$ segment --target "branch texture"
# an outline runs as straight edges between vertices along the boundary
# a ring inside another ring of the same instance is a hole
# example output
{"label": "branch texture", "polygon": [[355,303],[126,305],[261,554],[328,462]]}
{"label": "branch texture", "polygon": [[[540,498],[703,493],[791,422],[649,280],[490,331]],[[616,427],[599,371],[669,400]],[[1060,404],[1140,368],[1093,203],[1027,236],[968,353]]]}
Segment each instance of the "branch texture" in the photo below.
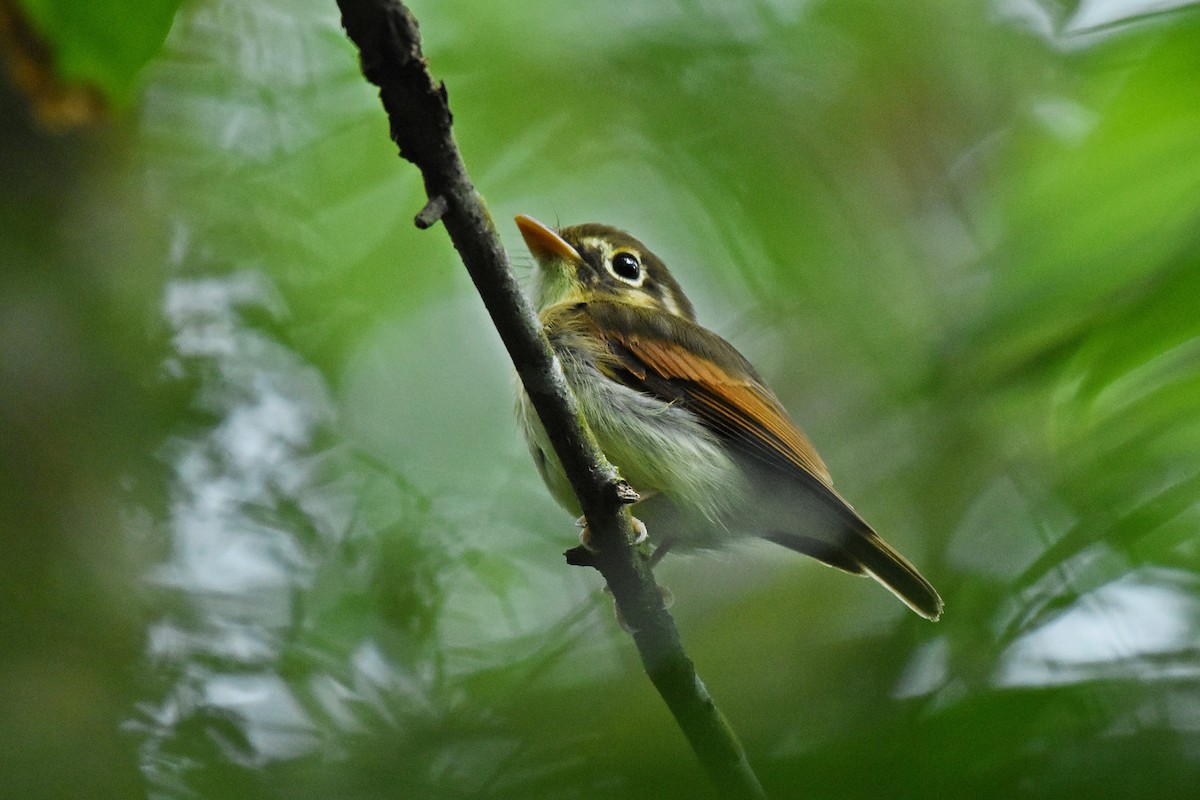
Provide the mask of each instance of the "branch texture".
{"label": "branch texture", "polygon": [[345,31],[360,50],[363,74],[378,89],[399,154],[420,168],[429,201],[414,219],[417,226],[424,229],[441,220],[477,288],[563,466],[586,517],[596,552],[571,550],[567,561],[601,571],[632,634],[645,668],[715,785],[724,797],[760,798],[764,795],[739,743],[698,677],[667,611],[644,554],[630,545],[634,538],[627,504],[637,497],[604,457],[583,420],[577,404],[533,310],[514,277],[491,218],[468,175],[452,133],[452,120],[445,87],[432,78],[421,50],[417,21],[399,0],[338,0]]}

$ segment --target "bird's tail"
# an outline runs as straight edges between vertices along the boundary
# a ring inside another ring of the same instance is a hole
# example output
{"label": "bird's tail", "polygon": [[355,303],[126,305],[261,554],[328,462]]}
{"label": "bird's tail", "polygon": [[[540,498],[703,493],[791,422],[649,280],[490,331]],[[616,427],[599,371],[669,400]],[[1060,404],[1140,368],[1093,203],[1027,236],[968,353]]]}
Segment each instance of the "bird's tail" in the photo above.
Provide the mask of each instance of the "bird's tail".
{"label": "bird's tail", "polygon": [[942,599],[934,588],[907,559],[887,543],[861,519],[845,522],[849,529],[833,541],[788,533],[775,533],[767,537],[774,542],[812,557],[826,564],[850,573],[870,576],[890,591],[915,612],[923,617],[935,621],[940,617],[944,607]]}

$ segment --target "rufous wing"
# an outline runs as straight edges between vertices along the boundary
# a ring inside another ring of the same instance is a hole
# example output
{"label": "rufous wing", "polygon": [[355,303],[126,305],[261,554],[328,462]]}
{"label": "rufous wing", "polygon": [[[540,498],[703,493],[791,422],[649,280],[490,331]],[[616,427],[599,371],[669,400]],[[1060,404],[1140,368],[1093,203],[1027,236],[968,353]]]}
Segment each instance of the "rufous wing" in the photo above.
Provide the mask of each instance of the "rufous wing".
{"label": "rufous wing", "polygon": [[832,493],[832,484],[828,470],[812,444],[791,419],[770,390],[765,387],[748,361],[723,339],[700,326],[682,318],[655,319],[652,324],[637,324],[636,317],[647,313],[640,309],[605,303],[592,303],[589,312],[597,324],[595,334],[605,339],[614,360],[600,366],[614,379],[687,409],[737,449],[779,469],[816,482]]}
{"label": "rufous wing", "polygon": [[920,615],[936,620],[943,609],[938,593],[910,562],[881,539],[834,489],[827,469],[817,452],[744,357],[720,337],[689,320],[618,303],[594,302],[586,304],[593,334],[604,341],[609,358],[598,364],[609,378],[689,410],[732,447],[797,479],[822,498],[837,519],[832,536],[816,536],[794,528],[761,532],[764,537],[845,571],[871,575]]}

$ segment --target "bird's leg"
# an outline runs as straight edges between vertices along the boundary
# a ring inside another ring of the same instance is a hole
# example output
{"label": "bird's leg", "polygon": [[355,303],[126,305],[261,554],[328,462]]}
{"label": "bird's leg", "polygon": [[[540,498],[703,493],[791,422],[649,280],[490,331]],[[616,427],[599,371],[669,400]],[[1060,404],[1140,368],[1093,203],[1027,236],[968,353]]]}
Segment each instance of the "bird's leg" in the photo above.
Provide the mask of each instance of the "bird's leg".
{"label": "bird's leg", "polygon": [[675,542],[674,537],[666,536],[655,549],[650,558],[649,565],[652,571],[671,548]]}
{"label": "bird's leg", "polygon": [[[638,546],[648,541],[649,537],[647,526],[635,516],[631,516],[631,524],[635,534],[633,545]],[[668,536],[657,547],[651,555],[649,565],[652,570],[670,548],[674,540]],[[581,516],[576,520],[576,524],[581,528],[580,541],[581,546],[590,551],[595,551],[590,542],[590,534],[585,517]],[[614,612],[618,622],[622,629],[629,633],[635,633],[634,629],[625,620],[614,600]],[[673,594],[666,587],[658,586],[665,608],[670,608],[674,602]],[[645,500],[657,493],[651,492],[641,495],[640,500]],[[604,586],[604,592],[611,593],[610,587]]]}

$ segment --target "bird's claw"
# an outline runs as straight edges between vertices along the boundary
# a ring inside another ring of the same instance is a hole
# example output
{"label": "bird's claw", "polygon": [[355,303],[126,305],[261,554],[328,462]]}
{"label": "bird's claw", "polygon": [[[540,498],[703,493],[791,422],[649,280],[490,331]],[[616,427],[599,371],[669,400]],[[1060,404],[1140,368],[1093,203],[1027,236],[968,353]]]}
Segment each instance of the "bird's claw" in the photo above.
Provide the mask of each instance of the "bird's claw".
{"label": "bird's claw", "polygon": [[636,534],[633,544],[635,546],[641,545],[649,539],[648,531],[644,523],[636,517],[631,517],[631,525]]}
{"label": "bird's claw", "polygon": [[581,528],[579,536],[579,542],[581,547],[590,552],[597,552],[597,548],[591,544],[591,534],[585,517],[581,516],[575,520],[575,524]]}

